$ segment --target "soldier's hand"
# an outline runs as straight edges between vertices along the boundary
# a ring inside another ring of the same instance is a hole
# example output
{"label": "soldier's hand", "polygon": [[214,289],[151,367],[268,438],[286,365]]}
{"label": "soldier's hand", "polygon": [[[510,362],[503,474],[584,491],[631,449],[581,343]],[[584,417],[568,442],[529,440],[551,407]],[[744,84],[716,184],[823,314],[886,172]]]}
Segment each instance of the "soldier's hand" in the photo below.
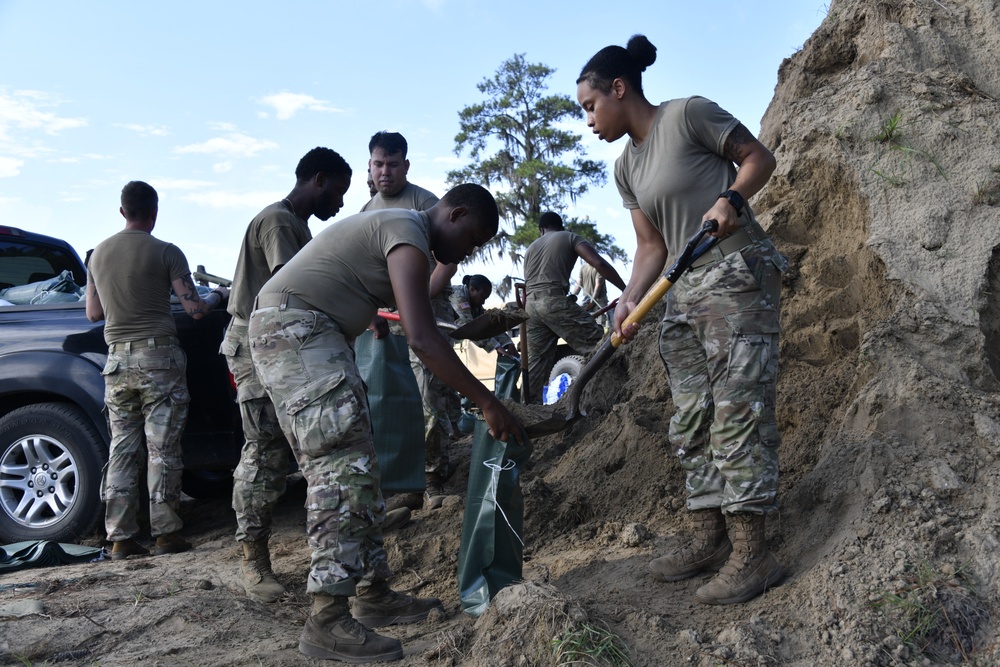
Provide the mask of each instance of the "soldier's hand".
{"label": "soldier's hand", "polygon": [[379,315],[375,315],[367,329],[373,331],[375,339],[380,339],[390,335],[390,328],[387,320]]}
{"label": "soldier's hand", "polygon": [[503,404],[500,400],[494,397],[486,406],[480,406],[489,427],[489,435],[498,441],[507,442],[510,437],[520,444],[524,444],[526,440],[523,427],[517,419]]}

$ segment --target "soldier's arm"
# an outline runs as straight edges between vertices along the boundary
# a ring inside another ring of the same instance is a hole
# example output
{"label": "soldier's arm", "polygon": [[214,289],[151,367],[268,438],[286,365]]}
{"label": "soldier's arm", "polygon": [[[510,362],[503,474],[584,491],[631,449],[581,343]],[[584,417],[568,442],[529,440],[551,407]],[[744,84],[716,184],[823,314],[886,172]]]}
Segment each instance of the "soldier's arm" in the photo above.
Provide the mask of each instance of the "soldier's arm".
{"label": "soldier's arm", "polygon": [[598,273],[620,289],[624,290],[626,285],[614,267],[603,258],[589,242],[584,242],[576,245],[576,252],[581,258],[596,269]]}
{"label": "soldier's arm", "polygon": [[431,306],[427,283],[421,276],[426,276],[427,260],[422,251],[411,245],[400,245],[390,251],[387,258],[388,270],[401,322],[409,345],[414,352],[433,374],[450,387],[471,400],[482,410],[490,427],[491,435],[498,440],[506,441],[510,435],[521,441],[522,427],[491,391],[478,381],[460,360],[451,346],[438,330]]}
{"label": "soldier's arm", "polygon": [[228,294],[227,288],[223,287],[215,288],[205,299],[201,298],[190,274],[172,281],[172,286],[186,313],[194,319],[201,319],[219,305]]}
{"label": "soldier's arm", "polygon": [[86,293],[86,314],[89,321],[96,322],[104,319],[105,316],[102,303],[99,294],[97,293],[96,286],[92,281],[88,281]]}

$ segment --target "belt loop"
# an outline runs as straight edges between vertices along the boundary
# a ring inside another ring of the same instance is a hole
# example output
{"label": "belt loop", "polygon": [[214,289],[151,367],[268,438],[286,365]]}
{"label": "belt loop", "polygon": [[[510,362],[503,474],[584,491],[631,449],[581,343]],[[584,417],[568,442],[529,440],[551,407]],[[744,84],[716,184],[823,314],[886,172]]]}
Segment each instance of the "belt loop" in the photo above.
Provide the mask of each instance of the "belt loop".
{"label": "belt loop", "polygon": [[131,354],[131,345],[132,341],[126,341],[124,345],[126,354]]}
{"label": "belt loop", "polygon": [[153,350],[156,349],[156,342],[155,338],[148,338],[147,341],[147,346],[149,350]]}
{"label": "belt loop", "polygon": [[279,308],[280,311],[285,311],[288,303],[289,293],[285,292],[286,293],[282,293],[282,296]]}

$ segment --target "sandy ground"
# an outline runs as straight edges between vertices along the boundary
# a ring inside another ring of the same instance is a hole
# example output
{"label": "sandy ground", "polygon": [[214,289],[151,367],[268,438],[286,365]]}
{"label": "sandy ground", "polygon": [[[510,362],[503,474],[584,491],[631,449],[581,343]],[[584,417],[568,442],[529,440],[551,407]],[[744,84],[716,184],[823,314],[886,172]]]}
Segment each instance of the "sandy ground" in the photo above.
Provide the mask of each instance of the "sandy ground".
{"label": "sandy ground", "polygon": [[[769,543],[789,572],[785,583],[743,606],[707,607],[691,599],[706,577],[670,584],[652,582],[645,568],[687,529],[682,475],[664,437],[672,408],[655,346],[656,325],[645,326],[636,342],[616,352],[583,394],[588,415],[560,434],[538,439],[525,470],[524,583],[504,589],[478,620],[460,611],[456,572],[468,464],[469,440],[452,444],[451,457],[463,465],[449,484],[455,496],[438,511],[417,511],[413,523],[386,536],[397,588],[442,598],[447,614],[386,632],[402,640],[406,654],[400,665],[526,666],[559,664],[552,647],[565,644],[566,629],[603,628],[614,634],[636,667],[1000,665],[998,626],[1000,523],[1000,151],[1000,17],[995,0],[835,0],[818,32],[780,68],[775,96],[762,124],[761,139],[778,158],[778,171],[752,204],[791,266],[783,281],[781,367],[778,390],[782,480],[779,511],[768,524]],[[307,611],[303,491],[298,485],[283,499],[276,518],[275,569],[290,595],[271,606],[246,599],[238,584],[234,521],[226,499],[185,504],[186,533],[197,547],[189,554],[25,571],[0,577],[0,664],[268,666],[319,664],[298,654],[295,644]]]}

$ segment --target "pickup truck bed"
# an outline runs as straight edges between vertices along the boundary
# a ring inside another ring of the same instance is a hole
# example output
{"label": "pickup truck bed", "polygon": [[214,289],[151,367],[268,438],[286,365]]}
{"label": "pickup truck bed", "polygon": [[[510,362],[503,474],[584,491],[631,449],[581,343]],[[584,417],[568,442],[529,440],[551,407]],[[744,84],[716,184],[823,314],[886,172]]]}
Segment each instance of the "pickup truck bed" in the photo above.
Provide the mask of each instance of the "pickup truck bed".
{"label": "pickup truck bed", "polygon": [[[83,301],[68,303],[0,306],[0,543],[42,539],[68,542],[90,533],[104,515],[99,493],[101,474],[107,459],[109,437],[104,409],[104,382],[101,374],[108,351],[103,339],[103,323],[88,322]],[[183,443],[186,491],[195,496],[211,491],[214,477],[227,478],[238,461],[242,435],[234,387],[224,359],[217,351],[230,316],[221,309],[196,322],[176,302],[173,308],[181,344],[188,357],[188,383],[192,401]],[[69,269],[78,284],[85,285],[85,270],[75,251],[62,240],[0,226],[0,288],[24,282],[24,271],[40,268],[42,260],[50,263],[52,276]],[[215,486],[221,491],[227,488],[224,482]]]}

